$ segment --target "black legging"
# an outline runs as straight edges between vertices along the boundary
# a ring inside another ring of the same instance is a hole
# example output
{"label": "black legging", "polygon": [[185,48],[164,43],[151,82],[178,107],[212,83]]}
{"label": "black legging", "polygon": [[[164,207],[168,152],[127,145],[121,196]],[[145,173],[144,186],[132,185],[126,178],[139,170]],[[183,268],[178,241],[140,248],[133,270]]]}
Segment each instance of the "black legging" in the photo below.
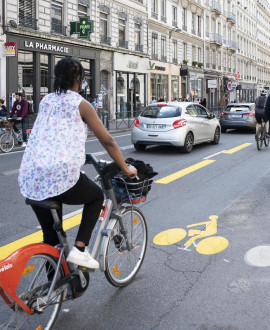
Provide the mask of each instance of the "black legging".
{"label": "black legging", "polygon": [[[91,234],[94,228],[102,206],[104,198],[102,189],[92,181],[84,174],[81,173],[78,181],[72,188],[58,196],[52,197],[62,203],[70,205],[77,205],[84,204],[81,224],[80,224],[76,240],[83,242],[88,246],[91,236]],[[59,242],[57,234],[53,228],[54,221],[51,212],[51,210],[35,206],[32,206],[42,228],[44,240],[44,242],[53,246],[59,244]],[[58,212],[58,216],[62,221],[62,206]]]}

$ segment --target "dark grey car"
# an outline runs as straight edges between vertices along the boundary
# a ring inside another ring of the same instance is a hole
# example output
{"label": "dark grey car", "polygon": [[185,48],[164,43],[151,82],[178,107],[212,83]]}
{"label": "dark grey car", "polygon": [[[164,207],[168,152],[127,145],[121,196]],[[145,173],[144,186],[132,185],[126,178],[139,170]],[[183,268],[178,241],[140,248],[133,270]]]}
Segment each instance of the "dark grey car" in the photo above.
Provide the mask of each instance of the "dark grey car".
{"label": "dark grey car", "polygon": [[221,113],[220,117],[221,133],[225,133],[227,129],[248,129],[253,131],[253,133],[256,129],[255,108],[255,103],[232,103],[234,104],[229,104],[226,108],[224,112]]}

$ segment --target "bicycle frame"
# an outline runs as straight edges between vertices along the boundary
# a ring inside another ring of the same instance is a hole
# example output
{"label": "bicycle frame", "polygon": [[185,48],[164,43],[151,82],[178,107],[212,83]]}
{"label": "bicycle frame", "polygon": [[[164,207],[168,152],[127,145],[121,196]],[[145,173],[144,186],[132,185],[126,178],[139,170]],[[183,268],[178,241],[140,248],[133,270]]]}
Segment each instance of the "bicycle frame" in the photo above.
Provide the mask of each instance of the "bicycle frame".
{"label": "bicycle frame", "polygon": [[[11,308],[14,306],[10,298],[14,300],[28,315],[34,313],[34,309],[30,309],[16,294],[16,291],[21,277],[25,271],[25,267],[27,263],[32,256],[36,254],[49,254],[56,258],[60,261],[60,249],[51,246],[47,244],[41,243],[36,243],[38,244],[33,244],[23,247],[16,251],[8,257],[0,262],[0,270],[1,274],[0,279],[0,295],[9,306]],[[65,275],[68,276],[69,272],[68,266],[65,259],[62,257],[61,262]]]}

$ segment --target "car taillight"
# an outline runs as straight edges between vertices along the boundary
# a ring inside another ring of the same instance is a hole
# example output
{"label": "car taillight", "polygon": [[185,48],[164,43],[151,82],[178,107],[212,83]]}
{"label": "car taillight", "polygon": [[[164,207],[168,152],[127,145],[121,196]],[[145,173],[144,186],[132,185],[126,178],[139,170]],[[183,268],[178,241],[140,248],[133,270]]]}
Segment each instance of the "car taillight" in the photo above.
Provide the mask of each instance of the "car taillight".
{"label": "car taillight", "polygon": [[187,123],[186,119],[179,119],[181,120],[176,120],[173,124],[173,126],[175,129],[178,128],[185,126],[186,126],[186,121]]}
{"label": "car taillight", "polygon": [[137,117],[135,120],[135,126],[138,127],[139,125],[139,119]]}
{"label": "car taillight", "polygon": [[229,115],[228,114],[227,112],[223,112],[222,111],[221,116],[225,115]]}
{"label": "car taillight", "polygon": [[251,112],[249,113],[243,113],[243,115],[255,116],[255,113]]}

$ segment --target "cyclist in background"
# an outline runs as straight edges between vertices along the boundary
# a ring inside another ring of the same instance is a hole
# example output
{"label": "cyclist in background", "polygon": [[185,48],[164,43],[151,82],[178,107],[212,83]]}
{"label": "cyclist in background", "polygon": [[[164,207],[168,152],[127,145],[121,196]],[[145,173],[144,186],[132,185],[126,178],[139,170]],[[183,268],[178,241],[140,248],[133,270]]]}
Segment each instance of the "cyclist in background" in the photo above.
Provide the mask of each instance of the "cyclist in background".
{"label": "cyclist in background", "polygon": [[17,92],[16,94],[15,92],[16,98],[16,100],[13,105],[12,110],[10,114],[10,118],[12,118],[14,114],[15,114],[17,118],[13,126],[15,133],[19,133],[19,129],[16,126],[16,124],[20,123],[22,124],[22,128],[23,142],[22,147],[26,147],[27,143],[27,136],[28,122],[29,118],[28,117],[28,103],[24,98],[23,100],[23,95],[21,92]]}
{"label": "cyclist in background", "polygon": [[[84,204],[81,223],[79,227],[75,243],[68,256],[67,261],[88,268],[99,268],[99,264],[85,248],[89,243],[92,231],[98,218],[103,202],[103,194],[102,189],[79,170],[85,162],[85,155],[86,129],[88,125],[112,158],[126,175],[134,178],[137,174],[137,170],[127,166],[120,150],[112,136],[108,133],[98,117],[94,108],[79,93],[84,85],[85,75],[81,63],[71,58],[66,57],[57,63],[54,70],[55,77],[54,86],[54,92],[45,96],[40,103],[38,115],[34,125],[21,163],[18,180],[21,192],[24,197],[38,201],[47,199],[52,197],[61,203],[76,205]],[[43,230],[44,242],[54,246],[60,243],[53,227],[54,221],[50,210],[36,206],[32,206]],[[62,209],[58,211],[59,219],[62,219]]]}
{"label": "cyclist in background", "polygon": [[257,122],[256,127],[256,133],[255,138],[257,141],[258,137],[258,132],[262,125],[262,120],[264,120],[265,124],[266,137],[267,136],[268,138],[269,128],[269,121],[267,116],[265,112],[266,98],[266,92],[263,90],[262,89],[260,96],[256,98],[255,103],[255,117]]}

